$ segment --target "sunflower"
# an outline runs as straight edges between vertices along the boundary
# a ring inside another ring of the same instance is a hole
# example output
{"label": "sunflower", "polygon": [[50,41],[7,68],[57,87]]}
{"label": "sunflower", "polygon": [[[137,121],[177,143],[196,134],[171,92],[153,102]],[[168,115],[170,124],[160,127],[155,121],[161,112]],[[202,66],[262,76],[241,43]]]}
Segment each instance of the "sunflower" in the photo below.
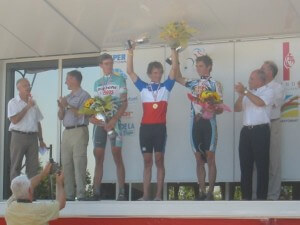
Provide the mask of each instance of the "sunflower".
{"label": "sunflower", "polygon": [[94,103],[94,99],[92,98],[90,98],[86,100],[84,104],[85,109],[86,108],[90,108],[90,106]]}
{"label": "sunflower", "polygon": [[213,96],[216,102],[220,102],[221,101],[221,97],[217,92],[213,92]]}
{"label": "sunflower", "polygon": [[203,91],[200,95],[200,97],[199,97],[201,101],[204,101],[210,98],[214,97],[213,94],[213,92],[209,91]]}

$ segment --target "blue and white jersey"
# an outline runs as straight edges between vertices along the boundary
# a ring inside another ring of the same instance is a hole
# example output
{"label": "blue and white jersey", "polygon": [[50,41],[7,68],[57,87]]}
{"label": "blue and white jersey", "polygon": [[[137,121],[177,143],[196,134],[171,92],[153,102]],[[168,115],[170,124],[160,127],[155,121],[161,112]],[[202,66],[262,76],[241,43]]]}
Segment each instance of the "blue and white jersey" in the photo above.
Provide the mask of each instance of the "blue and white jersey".
{"label": "blue and white jersey", "polygon": [[[185,86],[191,90],[191,94],[195,97],[197,97],[204,91],[213,91],[218,93],[221,97],[222,99],[222,87],[221,83],[213,79],[212,78],[211,76],[207,77],[203,77],[203,76],[199,79],[192,79],[187,81],[185,85]],[[202,108],[199,104],[193,103],[192,102],[191,108],[193,115],[200,113],[201,113],[202,109]]]}

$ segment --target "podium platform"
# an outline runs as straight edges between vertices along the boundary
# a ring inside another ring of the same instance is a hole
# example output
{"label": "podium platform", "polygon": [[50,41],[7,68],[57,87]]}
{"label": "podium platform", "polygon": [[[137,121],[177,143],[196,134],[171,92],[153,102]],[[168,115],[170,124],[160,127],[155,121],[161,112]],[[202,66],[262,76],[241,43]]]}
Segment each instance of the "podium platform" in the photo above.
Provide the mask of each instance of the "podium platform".
{"label": "podium platform", "polygon": [[[50,223],[52,225],[94,225],[98,224],[105,225],[195,225],[289,225],[300,225],[300,201],[162,201],[158,202],[152,201],[145,201],[141,202],[135,201],[130,202],[106,201],[99,201],[95,202],[67,202],[66,208],[61,211],[59,219]],[[4,215],[5,209],[5,202],[0,202],[0,225],[5,225]]]}

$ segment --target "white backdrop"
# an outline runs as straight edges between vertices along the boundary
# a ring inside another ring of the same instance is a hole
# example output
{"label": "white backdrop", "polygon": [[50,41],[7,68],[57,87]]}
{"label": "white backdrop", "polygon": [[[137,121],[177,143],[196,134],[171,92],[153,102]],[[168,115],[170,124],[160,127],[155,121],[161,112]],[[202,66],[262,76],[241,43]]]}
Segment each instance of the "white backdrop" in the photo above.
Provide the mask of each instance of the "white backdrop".
{"label": "white backdrop", "polygon": [[[300,58],[300,38],[285,40],[281,39],[232,43],[222,43],[202,45],[192,45],[180,54],[180,64],[183,75],[189,78],[197,78],[194,62],[196,55],[207,54],[211,56],[213,60],[212,76],[223,84],[224,102],[233,109],[235,99],[234,84],[239,81],[247,85],[248,78],[251,71],[260,67],[265,60],[274,60],[279,67],[278,80],[282,81],[283,59],[282,46],[287,40],[290,44],[290,50],[293,54],[295,61],[290,70],[291,80],[284,82],[286,92],[298,96],[299,88],[296,84],[299,79],[300,67],[297,63]],[[168,135],[165,158],[166,170],[166,182],[189,182],[196,181],[195,162],[189,139],[189,128],[190,104],[187,98],[188,89],[176,83],[170,97],[167,118]],[[217,181],[226,182],[239,181],[240,175],[238,150],[239,134],[241,127],[241,113],[225,113],[217,117],[219,137],[216,154],[217,167],[218,171]],[[124,140],[123,155],[125,163],[127,182],[142,182],[143,161],[139,146],[139,126],[142,114],[142,107],[139,93],[128,76],[127,80],[129,103],[126,115],[122,119],[125,136]],[[283,180],[300,180],[298,161],[300,157],[298,131],[299,124],[298,117],[291,118],[287,117],[282,123],[283,127],[281,144],[282,150]],[[162,62],[165,67],[165,76],[167,76],[171,66],[164,64],[164,60],[170,53],[169,49],[161,48],[139,49],[134,52],[134,67],[137,74],[146,81],[150,81],[146,74],[146,69],[149,62],[155,60]],[[112,182],[116,180],[114,163],[110,151],[106,151],[106,159],[104,165],[104,182]],[[126,77],[126,51],[110,52],[115,58],[115,70]],[[153,180],[156,180],[156,169],[153,165]]]}

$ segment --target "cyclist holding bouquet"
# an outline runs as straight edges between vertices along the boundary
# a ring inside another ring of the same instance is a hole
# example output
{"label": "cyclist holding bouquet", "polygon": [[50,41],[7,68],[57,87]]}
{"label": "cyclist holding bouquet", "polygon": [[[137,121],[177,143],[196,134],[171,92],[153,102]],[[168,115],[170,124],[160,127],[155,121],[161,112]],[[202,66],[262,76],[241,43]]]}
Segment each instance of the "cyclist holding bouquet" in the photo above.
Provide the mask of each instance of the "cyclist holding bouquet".
{"label": "cyclist holding bouquet", "polygon": [[[215,107],[212,105],[205,106],[197,101],[192,101],[191,112],[191,143],[194,153],[197,165],[196,171],[199,185],[199,200],[213,200],[214,198],[213,194],[217,171],[216,169],[215,156],[217,141],[217,129],[216,114],[219,114],[223,112],[222,107]],[[210,74],[211,72],[213,63],[211,57],[204,55],[196,58],[196,69],[200,78],[191,80],[183,77],[180,71],[180,69],[175,81],[190,89],[192,98],[197,99],[203,97],[202,93],[214,93],[217,97],[222,99],[222,88],[221,84],[213,79]],[[206,176],[205,166],[206,161],[208,165],[209,188],[206,194],[205,178]]]}

